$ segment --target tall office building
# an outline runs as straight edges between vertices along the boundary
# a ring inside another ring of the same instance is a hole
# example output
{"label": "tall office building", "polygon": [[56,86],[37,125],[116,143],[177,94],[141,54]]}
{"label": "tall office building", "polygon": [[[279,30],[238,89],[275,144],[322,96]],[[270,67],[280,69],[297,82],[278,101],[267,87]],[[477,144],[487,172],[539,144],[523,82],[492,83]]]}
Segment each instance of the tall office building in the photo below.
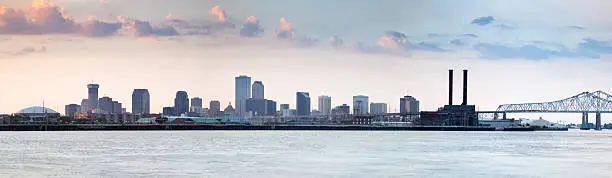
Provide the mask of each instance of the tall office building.
{"label": "tall office building", "polygon": [[400,113],[405,114],[416,114],[420,112],[420,102],[415,98],[411,96],[405,96],[402,98],[400,98]]}
{"label": "tall office building", "polygon": [[247,100],[247,112],[252,116],[262,116],[266,115],[266,100],[264,99],[258,99],[250,98],[248,99]]}
{"label": "tall office building", "polygon": [[190,112],[196,113],[201,115],[202,113],[203,115],[203,110],[202,99],[203,98],[195,97],[191,99]]}
{"label": "tall office building", "polygon": [[215,100],[211,101],[210,100],[209,107],[209,114],[213,116],[216,116],[220,114],[221,110],[220,106],[220,102]]}
{"label": "tall office building", "polygon": [[176,116],[175,112],[175,108],[173,107],[163,107],[163,115],[168,116]]}
{"label": "tall office building", "polygon": [[290,104],[281,104],[280,107],[281,116],[291,116],[290,108]]}
{"label": "tall office building", "polygon": [[175,113],[173,113],[177,116],[179,116],[182,114],[187,114],[189,111],[189,99],[188,95],[186,91],[179,91],[176,93],[174,109]]}
{"label": "tall office building", "polygon": [[266,102],[266,115],[269,116],[275,116],[276,114],[277,109],[276,105],[277,107],[277,102],[272,100],[265,100]]}
{"label": "tall office building", "polygon": [[252,85],[252,98],[255,99],[265,99],[264,94],[264,86],[262,82],[260,81],[254,81],[254,83]]}
{"label": "tall office building", "polygon": [[79,113],[89,113],[87,112],[91,111],[90,106],[89,108],[90,103],[88,99],[82,99],[80,111],[79,109]]}
{"label": "tall office building", "polygon": [[296,105],[297,115],[300,116],[310,116],[311,109],[310,105],[311,105],[310,97],[308,92],[297,92],[296,95]]}
{"label": "tall office building", "polygon": [[318,109],[322,116],[323,115],[330,115],[331,113],[331,97],[323,95],[318,97]]}
{"label": "tall office building", "polygon": [[369,110],[368,111],[369,105],[369,97],[367,96],[359,95],[357,96],[353,96],[353,114],[358,115],[363,115],[368,114]]}
{"label": "tall office building", "polygon": [[370,106],[370,114],[386,114],[387,112],[387,104],[385,103],[371,103]]}
{"label": "tall office building", "polygon": [[74,117],[75,113],[78,113],[80,109],[80,106],[76,104],[70,104],[65,106],[65,115],[69,117]]}
{"label": "tall office building", "polygon": [[134,89],[132,95],[132,114],[137,115],[146,115],[150,113],[150,97],[149,93],[147,89]]}
{"label": "tall office building", "polygon": [[122,103],[121,103],[117,101],[113,101],[113,108],[111,113],[116,114],[121,114],[123,113],[122,108]]}
{"label": "tall office building", "polygon": [[88,110],[88,112],[94,110],[98,109],[98,93],[99,85],[97,84],[89,84],[87,85],[88,89],[88,101],[89,103],[87,108]]}
{"label": "tall office building", "polygon": [[100,97],[99,102],[98,100],[99,104],[98,110],[96,110],[96,114],[97,113],[107,114],[112,113],[113,109],[113,102],[112,98],[106,96],[101,98]]}
{"label": "tall office building", "polygon": [[333,110],[332,108],[332,115],[336,116],[345,115],[349,115],[350,113],[350,106],[346,104],[344,104],[340,106],[336,106]]}
{"label": "tall office building", "polygon": [[247,99],[251,98],[251,78],[247,76],[241,75],[242,76],[235,77],[235,109],[237,114],[242,116],[246,115],[247,111],[246,105],[247,103]]}

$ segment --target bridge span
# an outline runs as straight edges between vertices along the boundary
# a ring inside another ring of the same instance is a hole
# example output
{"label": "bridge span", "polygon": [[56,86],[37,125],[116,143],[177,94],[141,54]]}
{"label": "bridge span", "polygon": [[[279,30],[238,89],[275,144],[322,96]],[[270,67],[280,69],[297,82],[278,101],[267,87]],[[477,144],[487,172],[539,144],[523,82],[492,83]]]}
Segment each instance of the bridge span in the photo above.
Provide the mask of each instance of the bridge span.
{"label": "bridge span", "polygon": [[499,105],[496,111],[481,111],[478,113],[487,113],[494,114],[497,119],[498,114],[502,114],[505,119],[507,113],[582,113],[582,122],[581,129],[588,129],[588,119],[589,113],[595,113],[596,117],[595,130],[601,130],[601,113],[612,113],[612,95],[602,91],[597,91],[595,92],[584,92],[574,96],[567,98],[555,101],[536,103],[508,104]]}

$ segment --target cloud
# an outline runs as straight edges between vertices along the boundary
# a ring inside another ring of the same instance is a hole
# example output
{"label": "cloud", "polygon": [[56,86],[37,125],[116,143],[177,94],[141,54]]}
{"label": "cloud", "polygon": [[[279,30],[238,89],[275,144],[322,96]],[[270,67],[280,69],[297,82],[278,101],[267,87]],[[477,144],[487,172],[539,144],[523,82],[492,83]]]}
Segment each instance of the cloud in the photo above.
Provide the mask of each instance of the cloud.
{"label": "cloud", "polygon": [[572,25],[574,26],[567,26],[568,29],[579,30],[584,30],[585,28],[585,27],[577,25]]}
{"label": "cloud", "polygon": [[137,36],[175,36],[179,35],[177,31],[174,27],[168,26],[159,26],[153,27],[150,22],[146,21],[136,20],[131,19],[121,16],[117,18],[121,22],[122,26],[122,30],[123,29],[129,33],[134,35]]}
{"label": "cloud", "polygon": [[[119,16],[119,22],[106,22],[94,19],[92,15],[85,21],[80,22],[69,16],[65,13],[63,9],[51,2],[43,0],[36,0],[32,5],[29,11],[22,10],[4,6],[0,7],[0,34],[27,34],[31,35],[38,34],[72,34],[93,37],[101,37],[114,35],[121,29],[129,31],[138,36],[147,36],[151,35],[160,36],[172,36],[179,35],[177,31],[171,26],[157,26],[153,27],[148,21],[132,20]],[[101,1],[101,3],[107,3],[107,1]]]}
{"label": "cloud", "polygon": [[287,21],[284,17],[280,19],[280,29],[277,33],[277,37],[282,38],[294,38],[296,34],[295,35],[295,30],[293,24],[288,22]]}
{"label": "cloud", "polygon": [[218,5],[216,5],[216,6],[212,8],[209,12],[209,14],[216,16],[217,16],[218,20],[218,21],[222,22],[227,20],[226,11],[223,9]]}
{"label": "cloud", "polygon": [[483,16],[485,17],[480,17],[473,20],[472,21],[470,24],[480,25],[481,26],[485,26],[492,23],[494,20],[495,22],[495,18],[491,16]]}
{"label": "cloud", "polygon": [[122,24],[120,23],[105,22],[93,19],[89,19],[88,21],[81,23],[79,29],[79,33],[85,36],[96,37],[102,37],[114,35],[118,32],[118,30],[122,28]]}
{"label": "cloud", "polygon": [[43,46],[36,48],[38,47],[23,47],[23,48],[12,51],[0,51],[0,58],[8,58],[12,57],[21,56],[38,53],[43,53],[47,51],[46,45],[45,47],[43,44]]}
{"label": "cloud", "polygon": [[343,46],[344,44],[344,43],[343,39],[342,39],[336,35],[332,35],[329,40],[330,45],[334,48],[338,48]]}
{"label": "cloud", "polygon": [[251,37],[258,36],[261,32],[262,34],[263,30],[260,26],[259,24],[259,20],[254,16],[251,16],[247,18],[247,22],[243,25],[241,30],[240,31],[240,35],[246,37]]}
{"label": "cloud", "polygon": [[573,58],[597,58],[600,56],[590,53],[578,52],[569,50],[564,46],[562,46],[558,49],[546,49],[533,44],[528,44],[514,47],[498,44],[482,43],[473,46],[473,49],[481,53],[483,58],[495,59],[499,59],[503,58],[510,59],[532,59],[536,60],[547,59],[554,57]]}
{"label": "cloud", "polygon": [[492,26],[495,27],[505,30],[512,30],[518,28],[515,26],[504,24],[497,24]]}
{"label": "cloud", "polygon": [[465,45],[465,43],[459,39],[454,39],[448,42],[451,44],[453,44],[457,46],[461,46]]}
{"label": "cloud", "polygon": [[467,33],[469,34],[464,34],[461,36],[467,37],[478,38],[479,36],[475,34],[471,34]]}
{"label": "cloud", "polygon": [[582,42],[578,44],[578,50],[583,52],[590,53],[604,54],[608,54],[612,53],[612,42],[610,41],[597,40],[590,38],[585,38]]}

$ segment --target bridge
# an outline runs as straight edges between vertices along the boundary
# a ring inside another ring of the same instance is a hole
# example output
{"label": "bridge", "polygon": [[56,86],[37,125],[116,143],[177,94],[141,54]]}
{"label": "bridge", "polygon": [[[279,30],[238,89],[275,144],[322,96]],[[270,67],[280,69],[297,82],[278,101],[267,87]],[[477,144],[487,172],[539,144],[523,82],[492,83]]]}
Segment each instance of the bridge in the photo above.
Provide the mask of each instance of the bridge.
{"label": "bridge", "polygon": [[[585,129],[588,128],[588,119],[589,113],[596,113],[596,129],[601,130],[601,113],[612,113],[612,95],[602,91],[597,91],[595,92],[584,92],[574,96],[560,100],[547,102],[537,103],[509,104],[500,105],[496,111],[488,112],[488,113],[493,113],[497,116],[499,113],[503,114],[503,118],[506,119],[506,113],[582,113],[582,123],[581,128]],[[483,113],[487,113],[487,112],[480,112]]]}

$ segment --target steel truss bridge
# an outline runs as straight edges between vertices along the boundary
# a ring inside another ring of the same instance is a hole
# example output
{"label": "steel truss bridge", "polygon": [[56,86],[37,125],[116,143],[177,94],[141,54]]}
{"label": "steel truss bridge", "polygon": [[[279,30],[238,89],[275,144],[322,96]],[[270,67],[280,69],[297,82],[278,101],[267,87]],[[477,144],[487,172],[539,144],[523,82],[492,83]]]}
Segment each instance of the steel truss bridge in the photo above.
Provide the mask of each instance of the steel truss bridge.
{"label": "steel truss bridge", "polygon": [[479,111],[479,113],[488,114],[494,114],[496,119],[498,114],[503,114],[503,118],[506,119],[506,113],[582,113],[582,128],[586,128],[588,123],[588,113],[596,113],[596,129],[601,129],[601,113],[612,113],[612,95],[602,91],[596,91],[594,92],[584,92],[574,96],[556,101],[537,103],[507,104],[499,105],[496,111]]}
{"label": "steel truss bridge", "polygon": [[602,91],[598,91],[594,92],[584,92],[569,98],[564,99],[555,101],[539,103],[509,104],[500,105],[497,109],[497,113],[612,113],[612,95],[609,94]]}

